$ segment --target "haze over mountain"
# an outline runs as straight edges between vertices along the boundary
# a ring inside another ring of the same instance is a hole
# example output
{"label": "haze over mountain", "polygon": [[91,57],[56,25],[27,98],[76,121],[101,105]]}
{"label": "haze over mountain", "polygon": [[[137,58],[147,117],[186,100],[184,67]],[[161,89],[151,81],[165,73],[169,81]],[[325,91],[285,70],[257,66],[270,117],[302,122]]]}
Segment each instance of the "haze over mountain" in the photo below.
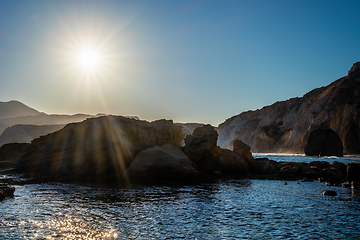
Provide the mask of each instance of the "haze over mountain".
{"label": "haze over mountain", "polygon": [[88,118],[99,116],[103,114],[94,115],[82,114],[69,115],[53,114],[48,114],[40,112],[18,101],[14,101],[0,102],[0,146],[7,143],[19,142],[22,143],[27,143],[40,136],[54,132],[60,129],[68,123],[80,122]]}
{"label": "haze over mountain", "polygon": [[348,75],[337,80],[327,86],[315,89],[306,94],[300,98],[293,98],[286,101],[277,102],[269,106],[264,107],[260,110],[244,112],[228,119],[218,127],[219,136],[218,143],[220,147],[224,147],[231,148],[233,141],[239,139],[243,141],[251,147],[253,152],[266,153],[270,152],[277,153],[304,153],[304,148],[311,131],[320,128],[334,130],[340,137],[344,147],[344,154],[360,154],[360,62],[356,62],[352,67],[348,73]]}
{"label": "haze over mountain", "polygon": [[22,116],[32,116],[40,114],[40,112],[34,109],[29,107],[22,103],[18,101],[12,100],[13,101],[5,102],[0,101],[0,119],[10,118],[14,118]]}

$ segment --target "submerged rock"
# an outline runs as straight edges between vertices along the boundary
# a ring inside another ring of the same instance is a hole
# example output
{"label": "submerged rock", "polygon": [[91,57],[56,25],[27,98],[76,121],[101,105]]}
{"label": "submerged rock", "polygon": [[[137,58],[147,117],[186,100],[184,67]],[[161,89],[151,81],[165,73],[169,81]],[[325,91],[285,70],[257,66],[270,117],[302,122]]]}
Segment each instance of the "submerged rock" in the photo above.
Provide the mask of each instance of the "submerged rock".
{"label": "submerged rock", "polygon": [[0,183],[0,200],[4,200],[6,196],[7,197],[13,197],[15,190],[15,188],[7,185],[6,183],[2,183],[1,185]]}
{"label": "submerged rock", "polygon": [[132,182],[186,182],[198,180],[202,174],[195,169],[191,160],[178,148],[171,144],[167,144],[160,147],[156,146],[145,150],[139,153],[129,167],[128,170],[129,177]]}
{"label": "submerged rock", "polygon": [[304,151],[307,156],[335,156],[342,157],[343,155],[343,146],[341,140],[339,136],[336,132],[331,129],[318,129],[311,132],[306,146],[305,147]]}
{"label": "submerged rock", "polygon": [[336,191],[329,190],[325,190],[323,193],[323,195],[328,196],[337,196],[337,195]]}

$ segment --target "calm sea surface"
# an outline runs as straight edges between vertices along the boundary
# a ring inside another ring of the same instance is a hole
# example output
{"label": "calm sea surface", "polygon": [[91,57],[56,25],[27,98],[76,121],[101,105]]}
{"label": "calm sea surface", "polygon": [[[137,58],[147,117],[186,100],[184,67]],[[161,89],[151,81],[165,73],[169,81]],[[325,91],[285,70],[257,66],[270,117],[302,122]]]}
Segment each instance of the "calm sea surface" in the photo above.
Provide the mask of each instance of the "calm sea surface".
{"label": "calm sea surface", "polygon": [[[360,191],[338,187],[330,187],[318,182],[288,181],[286,186],[283,181],[259,180],[227,180],[217,182],[192,185],[152,186],[140,186],[116,189],[90,187],[68,184],[33,184],[16,186],[15,197],[0,202],[0,239],[196,239],[360,239]],[[305,157],[300,155],[265,155],[270,159],[281,161],[302,161],[325,160]],[[358,157],[326,159],[330,161],[352,162],[359,161]],[[323,190],[334,190],[339,194],[335,197],[323,196]],[[264,155],[255,155],[255,157],[264,157]]]}

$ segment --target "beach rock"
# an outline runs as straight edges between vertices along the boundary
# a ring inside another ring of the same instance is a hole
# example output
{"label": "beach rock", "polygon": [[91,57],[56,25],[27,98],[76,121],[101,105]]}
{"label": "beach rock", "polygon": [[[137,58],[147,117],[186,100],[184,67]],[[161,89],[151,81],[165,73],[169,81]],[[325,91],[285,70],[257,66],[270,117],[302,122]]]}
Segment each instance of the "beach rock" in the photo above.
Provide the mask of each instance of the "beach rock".
{"label": "beach rock", "polygon": [[185,141],[185,146],[183,149],[186,154],[195,164],[198,171],[205,173],[211,173],[219,169],[219,159],[213,156],[212,152],[215,148],[217,143],[217,139],[218,135],[214,128],[210,125],[205,125],[205,126],[197,128],[194,130],[193,134],[186,136]]}
{"label": "beach rock", "polygon": [[306,156],[335,156],[342,157],[343,155],[343,146],[341,140],[339,136],[336,132],[331,129],[318,129],[311,132],[304,150]]}
{"label": "beach rock", "polygon": [[348,163],[347,166],[347,174],[346,179],[348,183],[354,185],[352,186],[356,186],[360,185],[360,162],[355,162],[357,163]]}
{"label": "beach rock", "polygon": [[331,165],[331,166],[336,168],[339,169],[345,176],[347,173],[347,168],[346,164],[342,163],[343,162],[334,161]]}
{"label": "beach rock", "polygon": [[310,166],[314,166],[320,169],[320,170],[323,169],[331,167],[330,163],[326,161],[313,161],[308,164]]}
{"label": "beach rock", "polygon": [[299,163],[282,163],[277,166],[278,172],[279,175],[286,178],[295,178],[300,176],[301,172],[301,164]]}
{"label": "beach rock", "polygon": [[202,174],[195,169],[191,160],[187,156],[187,155],[178,148],[172,144],[167,144],[160,147],[154,147],[141,151],[127,169],[129,177],[132,182],[186,182],[198,180]]}
{"label": "beach rock", "polygon": [[301,171],[301,177],[307,178],[310,179],[316,179],[321,178],[324,176],[319,172],[323,169],[318,168],[317,166],[305,165],[306,166],[302,166]]}
{"label": "beach rock", "polygon": [[254,159],[251,152],[251,148],[246,144],[243,141],[239,140],[235,140],[233,143],[233,151],[239,154],[244,157],[247,161],[250,161]]}
{"label": "beach rock", "polygon": [[4,200],[6,196],[7,197],[13,197],[15,190],[15,188],[7,185],[7,184],[2,183],[1,185],[0,183],[0,200]]}
{"label": "beach rock", "polygon": [[324,176],[330,179],[340,179],[345,177],[345,176],[339,169],[332,167],[328,167],[330,168],[326,168],[322,170],[321,171],[320,173]]}
{"label": "beach rock", "polygon": [[249,161],[249,167],[250,171],[252,174],[261,175],[273,175],[277,173],[276,166],[277,166],[277,162],[266,158],[258,158],[251,161]]}
{"label": "beach rock", "polygon": [[34,176],[48,180],[71,182],[89,182],[111,184],[121,184],[127,181],[126,169],[140,151],[156,146],[161,146],[167,143],[171,143],[180,148],[184,135],[182,132],[182,127],[176,125],[170,120],[160,120],[152,122],[141,121],[119,116],[107,116],[88,119],[80,123],[67,124],[64,128],[54,133],[35,139],[21,158],[16,168],[17,172],[24,173],[32,173]]}
{"label": "beach rock", "polygon": [[217,146],[212,152],[212,154],[220,160],[219,164],[219,168],[222,174],[237,174],[244,175],[248,174],[249,170],[249,165],[247,160],[240,154],[236,152],[228,150],[229,149],[221,149],[221,148]]}
{"label": "beach rock", "polygon": [[[327,86],[318,88],[311,91],[300,98],[292,98],[288,100],[275,103],[257,110],[244,112],[230,118],[219,125],[218,130],[219,135],[218,144],[221,148],[232,149],[234,140],[239,139],[250,146],[253,152],[263,153],[270,152],[276,153],[280,152],[289,153],[304,153],[304,148],[308,140],[310,133],[309,129],[315,129],[324,124],[338,133],[344,148],[343,150],[344,154],[360,154],[360,148],[360,71],[358,70],[360,66],[360,62],[354,64],[347,76],[340,78]],[[337,155],[340,153],[336,152],[330,155]]]}
{"label": "beach rock", "polygon": [[329,190],[325,190],[323,193],[323,195],[328,196],[337,196],[337,195],[336,191]]}

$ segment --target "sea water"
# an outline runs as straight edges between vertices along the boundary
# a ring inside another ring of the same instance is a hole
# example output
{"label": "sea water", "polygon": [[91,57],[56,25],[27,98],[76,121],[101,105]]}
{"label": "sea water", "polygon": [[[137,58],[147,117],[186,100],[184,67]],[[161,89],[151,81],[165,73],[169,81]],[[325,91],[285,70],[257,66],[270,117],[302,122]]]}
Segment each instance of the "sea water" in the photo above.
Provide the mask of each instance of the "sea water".
{"label": "sea water", "polygon": [[[33,184],[16,186],[15,196],[0,202],[0,239],[360,239],[360,190],[329,186],[319,182],[284,181],[266,180],[244,180],[223,180],[212,183],[185,185],[136,186],[125,188],[100,188],[70,184]],[[285,161],[294,159],[291,155],[266,155],[270,159]],[[339,194],[335,197],[322,195],[324,190],[334,190]],[[350,159],[336,158],[336,161],[359,161],[355,156]],[[297,160],[311,160],[305,157],[297,156]],[[312,160],[321,160],[334,161],[325,158]],[[264,157],[264,155],[255,155],[255,157]]]}

